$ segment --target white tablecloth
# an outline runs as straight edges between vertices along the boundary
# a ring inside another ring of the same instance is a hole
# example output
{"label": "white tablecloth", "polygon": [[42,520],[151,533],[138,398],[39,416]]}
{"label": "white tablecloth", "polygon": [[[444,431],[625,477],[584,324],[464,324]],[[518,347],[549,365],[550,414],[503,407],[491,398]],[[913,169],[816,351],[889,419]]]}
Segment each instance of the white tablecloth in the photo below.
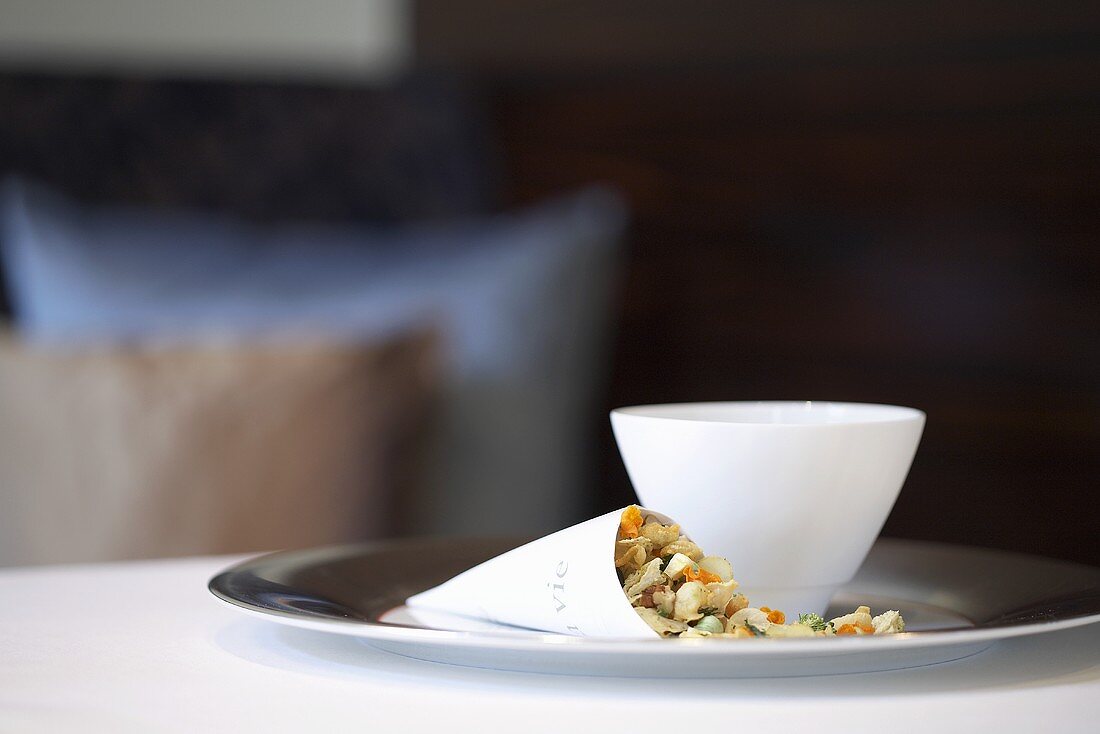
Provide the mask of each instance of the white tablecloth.
{"label": "white tablecloth", "polygon": [[843,731],[922,732],[1048,731],[1060,733],[1100,731],[1100,625],[1008,641],[967,660],[905,671],[792,679],[710,681],[568,677],[468,669],[406,659],[377,651],[350,638],[284,627],[242,615],[216,601],[204,588],[208,578],[235,558],[180,560],[0,571],[0,732],[108,731],[427,732],[655,732],[722,734],[729,732]]}

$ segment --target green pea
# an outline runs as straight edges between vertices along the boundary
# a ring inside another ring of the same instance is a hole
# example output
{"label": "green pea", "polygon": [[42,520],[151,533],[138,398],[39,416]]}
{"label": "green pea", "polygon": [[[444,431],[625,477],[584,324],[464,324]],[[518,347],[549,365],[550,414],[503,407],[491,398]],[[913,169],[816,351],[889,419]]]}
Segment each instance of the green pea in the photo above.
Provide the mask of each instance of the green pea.
{"label": "green pea", "polygon": [[723,623],[716,617],[712,615],[708,615],[699,620],[695,626],[695,630],[704,631],[712,633],[720,633],[724,631]]}

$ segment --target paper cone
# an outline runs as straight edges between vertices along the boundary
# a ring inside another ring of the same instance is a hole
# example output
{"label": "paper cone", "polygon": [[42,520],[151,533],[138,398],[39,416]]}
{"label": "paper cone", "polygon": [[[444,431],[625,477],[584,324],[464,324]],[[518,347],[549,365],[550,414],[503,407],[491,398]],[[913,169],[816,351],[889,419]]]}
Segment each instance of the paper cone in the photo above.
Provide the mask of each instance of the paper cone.
{"label": "paper cone", "polygon": [[[659,636],[636,613],[622,589],[614,563],[614,555],[622,508],[536,540],[485,562],[438,586],[409,598],[406,603],[411,608],[434,609],[504,624],[577,636],[612,638],[650,638]],[[641,508],[644,517],[653,516],[667,525],[674,522],[665,515]]]}

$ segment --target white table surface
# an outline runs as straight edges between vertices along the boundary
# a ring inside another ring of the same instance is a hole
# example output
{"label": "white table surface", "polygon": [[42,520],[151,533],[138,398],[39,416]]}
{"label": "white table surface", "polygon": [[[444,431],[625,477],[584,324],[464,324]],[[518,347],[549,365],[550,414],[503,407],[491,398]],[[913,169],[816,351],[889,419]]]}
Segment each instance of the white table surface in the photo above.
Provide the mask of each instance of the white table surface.
{"label": "white table surface", "polygon": [[0,571],[0,732],[108,731],[421,732],[651,732],[718,734],[753,731],[936,732],[1033,731],[1100,732],[1100,625],[1006,641],[970,659],[905,671],[771,680],[680,680],[568,677],[469,669],[400,658],[337,635],[289,628],[244,616],[216,601],[205,589],[207,579],[236,558],[208,558]]}

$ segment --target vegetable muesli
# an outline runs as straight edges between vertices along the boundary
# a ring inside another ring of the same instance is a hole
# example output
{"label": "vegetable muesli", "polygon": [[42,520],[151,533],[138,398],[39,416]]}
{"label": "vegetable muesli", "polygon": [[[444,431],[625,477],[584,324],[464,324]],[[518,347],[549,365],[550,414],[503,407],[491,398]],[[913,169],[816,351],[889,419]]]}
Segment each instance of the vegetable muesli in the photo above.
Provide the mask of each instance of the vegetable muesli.
{"label": "vegetable muesli", "polygon": [[753,608],[746,597],[736,591],[739,584],[734,580],[730,563],[724,558],[705,555],[695,543],[680,533],[679,524],[665,525],[652,517],[643,518],[640,508],[631,505],[622,513],[616,542],[615,563],[624,592],[637,613],[654,630],[663,636],[682,637],[768,638],[886,634],[905,631],[905,623],[899,612],[893,609],[873,617],[868,606],[861,606],[852,612],[827,621],[815,613],[800,614],[797,620],[788,624],[784,612],[763,606]]}

